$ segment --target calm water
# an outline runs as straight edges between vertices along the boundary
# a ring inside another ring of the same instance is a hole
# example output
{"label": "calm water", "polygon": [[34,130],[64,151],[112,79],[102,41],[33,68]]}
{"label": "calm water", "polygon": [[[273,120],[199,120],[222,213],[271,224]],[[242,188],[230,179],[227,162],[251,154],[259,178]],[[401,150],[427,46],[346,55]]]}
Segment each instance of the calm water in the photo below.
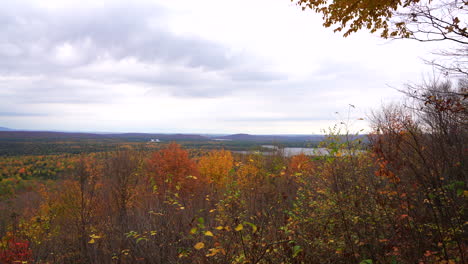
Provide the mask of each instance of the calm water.
{"label": "calm water", "polygon": [[[283,148],[284,154],[285,156],[290,157],[296,155],[302,154],[302,153],[306,155],[321,156],[328,155],[329,153],[329,149],[325,148],[305,148],[289,147],[285,147],[287,148]],[[263,148],[276,149],[276,147],[272,145],[262,145]],[[252,151],[234,151],[232,152],[246,154],[252,153]],[[262,154],[266,155],[270,155],[274,152],[262,152]],[[360,152],[362,151],[357,151]]]}
{"label": "calm water", "polygon": [[[303,148],[289,147],[285,147],[287,148],[283,148],[284,154],[284,155],[288,157],[296,155],[303,153],[306,155],[313,155],[320,156],[329,154],[328,149],[324,148]],[[252,151],[234,151],[232,152],[246,154],[252,153]],[[261,147],[272,149],[276,149],[276,147],[271,145],[264,145]],[[263,152],[262,154],[268,155],[272,153],[273,152]]]}

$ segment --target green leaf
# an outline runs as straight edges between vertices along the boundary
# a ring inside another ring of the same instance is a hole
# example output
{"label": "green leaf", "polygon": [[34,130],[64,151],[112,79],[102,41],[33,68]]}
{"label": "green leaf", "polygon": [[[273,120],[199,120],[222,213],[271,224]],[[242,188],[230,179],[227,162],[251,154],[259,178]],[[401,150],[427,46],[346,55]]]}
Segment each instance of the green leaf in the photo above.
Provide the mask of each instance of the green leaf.
{"label": "green leaf", "polygon": [[372,259],[368,259],[361,261],[360,264],[372,264],[373,263]]}
{"label": "green leaf", "polygon": [[148,239],[144,237],[141,237],[137,239],[136,241],[137,245],[140,241],[143,241],[141,240],[147,241]]}
{"label": "green leaf", "polygon": [[197,219],[198,223],[203,225],[205,222],[203,218],[204,217],[200,217]]}
{"label": "green leaf", "polygon": [[256,233],[257,229],[257,226],[255,224],[248,222],[245,221],[244,224],[246,224],[252,227],[252,233]]}
{"label": "green leaf", "polygon": [[304,250],[298,245],[297,245],[293,247],[293,258],[297,257],[298,254]]}

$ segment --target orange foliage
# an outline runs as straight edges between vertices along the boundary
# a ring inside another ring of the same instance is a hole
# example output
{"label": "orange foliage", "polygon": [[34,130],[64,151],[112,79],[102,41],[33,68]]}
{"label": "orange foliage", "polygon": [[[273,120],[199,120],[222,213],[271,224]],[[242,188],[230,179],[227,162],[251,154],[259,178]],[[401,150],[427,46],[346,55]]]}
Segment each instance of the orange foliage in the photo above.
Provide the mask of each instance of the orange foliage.
{"label": "orange foliage", "polygon": [[226,181],[229,173],[233,167],[233,159],[232,155],[230,151],[221,150],[219,151],[214,151],[205,156],[201,157],[198,164],[201,175],[205,177],[209,180],[217,184],[222,185],[227,182]]}
{"label": "orange foliage", "polygon": [[298,173],[310,175],[314,172],[315,166],[312,160],[304,154],[302,152],[301,154],[293,156],[290,161],[288,168],[289,173],[290,175],[294,175]]}
{"label": "orange foliage", "polygon": [[262,165],[260,159],[259,161],[257,156],[251,155],[248,159],[246,163],[241,163],[239,164],[239,168],[237,172],[238,176],[238,183],[241,185],[245,186],[250,185],[255,186],[260,179],[259,179],[261,175],[261,169]]}
{"label": "orange foliage", "polygon": [[157,152],[153,153],[151,158],[147,160],[146,167],[151,178],[159,189],[163,192],[167,189],[173,190],[177,188],[192,189],[193,185],[193,181],[198,179],[199,173],[195,161],[189,158],[187,151],[182,149],[180,145],[175,142],[171,143],[165,148]]}

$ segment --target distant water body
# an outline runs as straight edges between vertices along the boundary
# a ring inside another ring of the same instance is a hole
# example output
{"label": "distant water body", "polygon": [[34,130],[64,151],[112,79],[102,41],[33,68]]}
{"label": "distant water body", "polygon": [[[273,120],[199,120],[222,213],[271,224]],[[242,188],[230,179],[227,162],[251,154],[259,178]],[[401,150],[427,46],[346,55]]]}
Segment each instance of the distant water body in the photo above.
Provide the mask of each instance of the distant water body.
{"label": "distant water body", "polygon": [[[303,154],[313,156],[323,156],[328,155],[330,154],[330,150],[326,148],[307,148],[289,147],[285,147],[278,151],[283,151],[284,155],[285,156],[290,157],[296,155]],[[262,145],[263,148],[266,148],[274,150],[279,149],[275,146],[271,145]],[[232,151],[236,153],[247,154],[254,153],[256,152],[250,151]],[[260,153],[266,155],[270,155],[274,153],[275,152],[271,152],[265,151]],[[361,152],[362,150],[361,151],[357,151],[357,152]]]}

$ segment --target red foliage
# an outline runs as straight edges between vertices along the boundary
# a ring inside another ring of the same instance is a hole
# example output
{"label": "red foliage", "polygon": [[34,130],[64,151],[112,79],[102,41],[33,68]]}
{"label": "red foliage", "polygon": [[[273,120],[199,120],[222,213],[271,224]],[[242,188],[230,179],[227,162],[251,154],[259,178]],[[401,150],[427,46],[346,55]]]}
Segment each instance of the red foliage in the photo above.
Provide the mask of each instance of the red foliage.
{"label": "red foliage", "polygon": [[23,240],[18,239],[13,236],[9,236],[3,244],[4,248],[0,248],[0,263],[9,264],[11,263],[26,262],[32,261],[32,251],[29,247],[29,241]]}

